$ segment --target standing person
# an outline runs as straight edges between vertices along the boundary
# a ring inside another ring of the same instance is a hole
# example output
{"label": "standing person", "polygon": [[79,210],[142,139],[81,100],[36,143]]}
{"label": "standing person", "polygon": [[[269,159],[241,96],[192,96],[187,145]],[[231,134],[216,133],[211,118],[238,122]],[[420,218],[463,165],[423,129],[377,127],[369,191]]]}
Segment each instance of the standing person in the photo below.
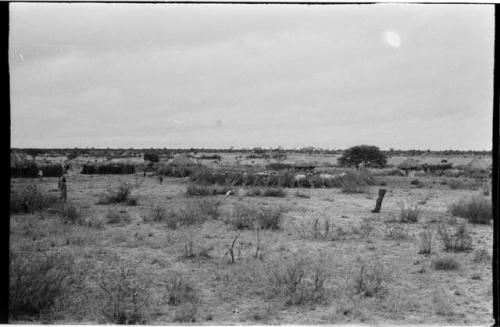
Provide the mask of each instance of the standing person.
{"label": "standing person", "polygon": [[161,175],[159,178],[160,185],[161,185],[163,181],[163,177]]}
{"label": "standing person", "polygon": [[59,176],[58,179],[58,189],[60,192],[61,188],[61,176]]}
{"label": "standing person", "polygon": [[64,175],[61,180],[60,187],[60,191],[61,199],[65,202],[66,202],[67,196],[67,185],[66,178]]}

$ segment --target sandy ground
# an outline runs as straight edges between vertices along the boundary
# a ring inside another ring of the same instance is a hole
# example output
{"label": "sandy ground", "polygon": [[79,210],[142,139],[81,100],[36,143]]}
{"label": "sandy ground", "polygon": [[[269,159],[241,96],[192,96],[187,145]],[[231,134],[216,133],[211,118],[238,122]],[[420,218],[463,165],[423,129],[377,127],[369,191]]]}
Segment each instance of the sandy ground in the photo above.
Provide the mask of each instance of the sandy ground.
{"label": "sandy ground", "polygon": [[[286,198],[223,196],[216,196],[222,203],[222,219],[206,221],[204,224],[170,230],[163,223],[145,222],[143,218],[151,214],[152,206],[174,207],[193,200],[185,195],[186,179],[166,178],[161,186],[156,177],[144,177],[140,174],[124,176],[91,176],[72,174],[68,178],[69,201],[78,205],[87,217],[95,217],[104,221],[108,210],[125,210],[132,216],[132,223],[121,226],[106,224],[104,229],[53,223],[58,219],[46,220],[38,225],[39,235],[36,240],[27,239],[26,229],[37,215],[11,215],[11,247],[16,248],[30,242],[43,249],[64,248],[82,260],[98,260],[98,254],[103,251],[117,254],[129,262],[135,262],[154,276],[154,296],[161,299],[164,293],[164,278],[171,271],[178,271],[191,281],[199,293],[200,300],[195,321],[201,323],[317,324],[321,323],[446,324],[491,325],[492,319],[491,263],[487,262],[477,263],[473,261],[474,251],[462,253],[445,253],[435,234],[430,257],[419,253],[419,233],[427,223],[435,229],[438,223],[451,218],[447,207],[454,201],[467,196],[480,195],[480,190],[453,190],[430,179],[423,188],[412,188],[406,178],[382,177],[387,183],[388,192],[379,214],[370,213],[374,206],[378,187],[372,186],[368,193],[346,194],[339,189],[301,189],[299,193],[311,196],[306,198],[296,196],[297,190],[288,188]],[[323,303],[288,306],[278,299],[269,299],[263,296],[251,276],[259,273],[260,264],[272,264],[302,256],[314,258],[321,252],[326,255],[328,278],[326,284],[326,299]],[[226,252],[237,232],[222,220],[231,215],[231,208],[235,202],[253,202],[259,205],[278,204],[285,205],[288,209],[277,231],[262,231],[262,244],[263,261],[252,258],[256,245],[256,231],[244,230],[240,236],[236,246],[238,254],[235,264],[230,264]],[[357,258],[382,262],[388,276],[387,293],[380,297],[365,297],[354,295],[348,285],[360,267]],[[420,203],[422,214],[417,224],[402,224],[408,236],[401,240],[389,239],[384,232],[384,221],[397,218],[402,202],[411,199]],[[360,225],[364,218],[374,222],[374,229],[367,239],[353,233],[337,240],[314,239],[312,235],[313,220],[316,216],[320,218],[320,226],[328,218],[331,231],[339,227],[346,230]],[[121,181],[135,185],[132,195],[138,198],[138,205],[95,205],[99,197],[109,187],[116,187]],[[473,240],[474,250],[485,249],[492,255],[492,226],[468,224]],[[161,300],[153,315],[152,323],[171,323],[177,308]],[[435,271],[431,265],[431,259],[445,255],[452,256],[462,264],[457,271]],[[43,190],[54,193],[57,189],[57,178],[44,178],[36,180],[14,179],[12,185],[37,182]],[[186,259],[182,257],[187,239],[192,240],[196,251],[203,249],[209,252],[209,258]],[[64,322],[100,322],[95,313],[89,312],[86,316],[77,318],[68,315]]]}

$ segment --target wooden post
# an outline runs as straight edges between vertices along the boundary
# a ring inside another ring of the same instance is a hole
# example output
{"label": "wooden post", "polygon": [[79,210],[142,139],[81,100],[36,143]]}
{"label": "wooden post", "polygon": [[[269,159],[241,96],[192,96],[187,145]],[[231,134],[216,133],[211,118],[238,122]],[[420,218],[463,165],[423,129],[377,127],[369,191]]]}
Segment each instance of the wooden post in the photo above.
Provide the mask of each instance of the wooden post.
{"label": "wooden post", "polygon": [[386,193],[386,189],[379,189],[377,201],[376,199],[376,205],[375,207],[372,211],[372,213],[378,213],[380,212],[383,199]]}

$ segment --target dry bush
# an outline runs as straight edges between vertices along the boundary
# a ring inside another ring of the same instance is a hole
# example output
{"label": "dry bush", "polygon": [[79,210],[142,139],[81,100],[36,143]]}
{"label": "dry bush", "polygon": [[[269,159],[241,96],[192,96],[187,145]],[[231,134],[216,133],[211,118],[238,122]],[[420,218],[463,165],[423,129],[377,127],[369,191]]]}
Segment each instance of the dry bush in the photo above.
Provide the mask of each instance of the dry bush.
{"label": "dry bush", "polygon": [[134,197],[129,197],[127,201],[126,202],[127,205],[132,206],[137,206],[138,204],[138,199]]}
{"label": "dry bush", "polygon": [[287,193],[286,192],[283,188],[266,188],[264,191],[263,195],[267,197],[286,197]]}
{"label": "dry bush", "polygon": [[436,270],[458,270],[460,267],[460,263],[455,259],[451,257],[440,257],[442,258],[437,258],[432,260],[432,267]]}
{"label": "dry bush", "polygon": [[253,229],[254,222],[258,215],[258,209],[254,203],[250,204],[238,203],[233,204],[232,217],[227,222],[232,225],[235,229],[241,230],[246,229]]}
{"label": "dry bush", "polygon": [[128,212],[129,211],[123,210],[112,209],[108,210],[106,215],[107,223],[112,224],[128,224],[133,220]]}
{"label": "dry bush", "polygon": [[219,218],[222,212],[221,208],[222,202],[218,200],[212,199],[200,199],[197,203],[198,206],[201,213],[201,214],[206,215],[211,218],[215,220]]}
{"label": "dry bush", "polygon": [[22,187],[11,190],[10,197],[10,212],[14,213],[25,212],[34,212],[49,208],[59,202],[59,198],[55,195],[50,194],[46,194],[38,190],[37,184],[32,184]]}
{"label": "dry bush", "polygon": [[446,316],[450,316],[454,314],[452,307],[449,300],[442,295],[441,293],[435,292],[433,295],[432,299],[432,303],[436,314]]}
{"label": "dry bush", "polygon": [[100,199],[98,200],[97,204],[107,204],[124,203],[128,203],[132,189],[132,185],[127,183],[120,183],[116,189],[114,190],[109,187],[108,186],[107,193],[102,195]]}
{"label": "dry bush", "polygon": [[157,205],[152,208],[151,209],[149,215],[146,216],[142,219],[146,222],[162,222],[166,219],[167,213],[166,209],[162,206],[161,205]]}
{"label": "dry bush", "polygon": [[297,190],[295,194],[296,197],[302,198],[306,198],[306,199],[310,198],[310,195],[300,192]]}
{"label": "dry bush", "polygon": [[69,223],[75,224],[79,224],[83,223],[83,219],[81,210],[80,209],[76,204],[72,203],[65,203],[62,208],[60,212],[61,217],[64,222]]}
{"label": "dry bush", "polygon": [[447,181],[447,185],[452,189],[462,189],[466,188],[466,186],[461,180],[457,179],[450,179]]}
{"label": "dry bush", "polygon": [[273,206],[263,207],[258,210],[257,218],[257,222],[261,229],[268,229],[275,230],[280,228],[280,222],[282,218],[283,214],[286,210],[284,207],[277,205]]}
{"label": "dry bush", "polygon": [[426,226],[419,234],[420,239],[419,250],[418,254],[430,254],[432,249],[432,234],[433,236],[432,229],[428,226]]}
{"label": "dry bush", "polygon": [[71,296],[75,291],[75,286],[79,281],[74,271],[74,257],[70,254],[54,252],[48,253],[35,253],[32,251],[25,252],[10,252],[9,289],[9,316],[11,320],[33,318],[37,320],[48,313],[60,302],[66,297]]}
{"label": "dry bush", "polygon": [[401,207],[400,213],[399,217],[401,222],[410,223],[414,223],[418,222],[418,219],[420,215],[420,210],[418,204],[416,203],[412,200],[405,200]]}
{"label": "dry bush", "polygon": [[491,262],[491,257],[487,250],[485,249],[479,249],[474,252],[473,262],[477,263],[490,262]]}
{"label": "dry bush", "polygon": [[173,272],[168,275],[165,283],[167,292],[168,302],[171,305],[178,305],[190,302],[192,303],[196,303],[199,301],[197,293],[194,288],[191,282],[185,278],[178,272]]}
{"label": "dry bush", "polygon": [[467,219],[470,223],[479,224],[489,224],[492,219],[493,214],[492,211],[492,205],[491,201],[486,198],[482,197],[473,197],[469,199],[462,199],[454,203],[450,206],[450,210],[452,215],[460,217]]}
{"label": "dry bush", "polygon": [[203,215],[197,202],[188,202],[170,211],[170,216],[171,214],[173,220],[177,222],[181,225],[185,225],[188,226],[198,224],[206,221],[207,217],[206,215]]}
{"label": "dry bush", "polygon": [[357,178],[356,175],[349,174],[344,178],[342,178],[340,183],[341,185],[342,192],[347,193],[366,193],[368,190],[368,184],[362,179]]}
{"label": "dry bush", "polygon": [[410,183],[410,185],[416,186],[416,187],[420,188],[424,187],[424,185],[421,181],[417,179],[413,179]]}
{"label": "dry bush", "polygon": [[437,231],[445,251],[456,252],[460,252],[472,250],[472,238],[468,232],[467,225],[461,224],[455,227],[453,232],[444,224],[440,224]]}
{"label": "dry bush", "polygon": [[325,297],[325,282],[327,278],[325,260],[324,255],[321,254],[314,262],[307,262],[303,259],[296,258],[289,262],[285,262],[281,265],[275,265],[271,267],[266,279],[266,290],[269,297],[273,298],[280,297],[284,298],[286,305],[303,305],[309,303],[319,303],[323,301]]}
{"label": "dry bush", "polygon": [[152,279],[146,271],[137,271],[137,263],[131,263],[123,261],[116,257],[107,257],[107,259],[94,276],[97,280],[97,284],[99,288],[97,300],[100,309],[100,313],[107,322],[115,324],[145,324],[149,322],[151,312],[154,302],[151,296],[152,290]]}
{"label": "dry bush", "polygon": [[374,220],[366,217],[364,218],[363,218],[358,227],[357,230],[359,233],[362,239],[368,239],[370,235],[373,231],[375,226],[374,225]]}
{"label": "dry bush", "polygon": [[406,226],[396,223],[388,222],[384,222],[384,232],[387,239],[398,240],[403,240],[408,238],[408,232]]}
{"label": "dry bush", "polygon": [[192,183],[187,186],[186,193],[189,196],[199,196],[220,195],[224,195],[228,192],[232,190],[230,187],[224,186],[212,186],[202,185],[192,184]]}
{"label": "dry bush", "polygon": [[356,294],[361,294],[367,297],[378,296],[384,295],[387,290],[387,285],[390,280],[389,270],[382,264],[378,258],[368,261],[358,258],[357,260],[359,264],[359,271],[355,275],[352,284]]}

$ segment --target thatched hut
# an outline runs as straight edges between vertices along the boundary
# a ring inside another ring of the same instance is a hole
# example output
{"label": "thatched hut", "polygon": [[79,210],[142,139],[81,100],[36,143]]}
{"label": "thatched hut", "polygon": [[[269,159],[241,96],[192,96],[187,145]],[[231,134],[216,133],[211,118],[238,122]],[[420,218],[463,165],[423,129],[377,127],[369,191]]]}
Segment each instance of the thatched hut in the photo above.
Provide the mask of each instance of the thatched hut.
{"label": "thatched hut", "polygon": [[465,172],[469,174],[484,174],[489,172],[489,167],[486,163],[481,160],[475,157],[472,161],[467,164],[464,168]]}
{"label": "thatched hut", "polygon": [[416,159],[408,157],[402,162],[398,165],[398,168],[405,171],[406,172],[419,170],[422,168],[422,164]]}

